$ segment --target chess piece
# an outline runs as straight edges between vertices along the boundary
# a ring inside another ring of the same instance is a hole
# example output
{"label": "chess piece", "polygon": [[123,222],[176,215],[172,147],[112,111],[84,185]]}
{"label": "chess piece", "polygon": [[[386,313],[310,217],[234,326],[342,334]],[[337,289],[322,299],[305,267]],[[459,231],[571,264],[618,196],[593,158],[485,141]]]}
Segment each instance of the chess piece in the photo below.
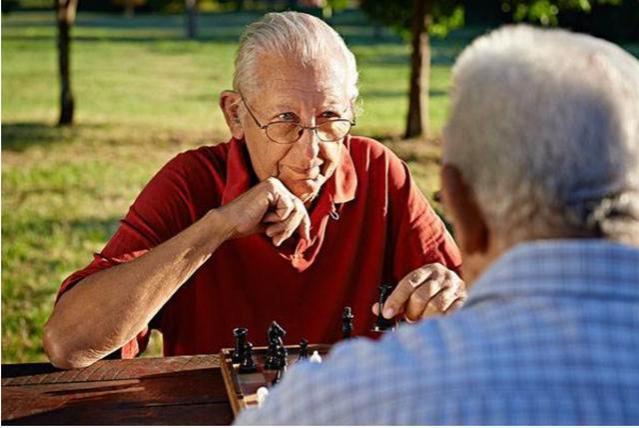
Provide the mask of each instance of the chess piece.
{"label": "chess piece", "polygon": [[274,378],[272,379],[271,386],[273,386],[280,382],[282,380],[284,369],[278,369]]}
{"label": "chess piece", "polygon": [[304,338],[300,340],[299,347],[299,352],[297,361],[301,361],[307,359],[308,359],[309,355],[308,354],[308,341]]}
{"label": "chess piece", "polygon": [[282,338],[286,335],[286,331],[275,321],[272,321],[272,322],[267,332],[269,344],[272,342],[282,342]]}
{"label": "chess piece", "polygon": [[233,330],[233,333],[235,337],[235,348],[232,354],[232,364],[238,364],[242,362],[243,353],[246,345],[246,341],[248,329],[240,327]]}
{"label": "chess piece", "polygon": [[287,361],[288,353],[286,349],[283,345],[278,348],[278,349],[276,353],[276,366],[278,370],[282,370],[285,369],[288,364],[287,365]]}
{"label": "chess piece", "polygon": [[269,389],[264,386],[260,386],[256,391],[257,401],[258,408],[262,407],[269,393]]}
{"label": "chess piece", "polygon": [[392,287],[389,285],[382,284],[379,288],[380,290],[380,294],[378,304],[378,314],[376,323],[372,330],[372,331],[377,332],[383,332],[389,330],[394,330],[395,324],[394,320],[384,318],[382,314],[382,309],[386,300],[390,294]]}
{"label": "chess piece", "polygon": [[353,322],[354,316],[353,316],[351,307],[347,306],[343,308],[342,321],[342,327],[343,339],[349,339],[351,336],[353,328]]}
{"label": "chess piece", "polygon": [[273,321],[267,332],[268,338],[268,347],[265,358],[265,363],[264,368],[268,370],[279,370],[283,368],[287,365],[287,352],[284,346],[282,338],[287,332],[275,321]]}
{"label": "chess piece", "polygon": [[253,344],[250,342],[246,342],[242,355],[242,360],[238,369],[239,373],[251,373],[257,371],[255,362],[253,358]]}
{"label": "chess piece", "polygon": [[311,356],[309,360],[311,363],[315,363],[318,364],[322,363],[322,358],[317,350],[315,350]]}

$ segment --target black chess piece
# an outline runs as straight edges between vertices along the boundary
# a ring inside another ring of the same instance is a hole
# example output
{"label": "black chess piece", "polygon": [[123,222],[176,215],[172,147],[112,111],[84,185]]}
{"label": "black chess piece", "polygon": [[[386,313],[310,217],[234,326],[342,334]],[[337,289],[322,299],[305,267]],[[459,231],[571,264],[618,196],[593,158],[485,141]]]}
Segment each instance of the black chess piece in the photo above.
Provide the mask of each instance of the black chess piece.
{"label": "black chess piece", "polygon": [[244,348],[245,350],[248,329],[240,327],[234,329],[233,332],[235,339],[235,348],[232,354],[232,364],[238,364],[242,363]]}
{"label": "black chess piece", "polygon": [[238,369],[239,373],[251,373],[257,371],[257,367],[253,358],[253,344],[250,342],[246,342],[242,355],[242,360]]}
{"label": "black chess piece", "polygon": [[271,386],[273,386],[280,382],[283,376],[284,369],[278,369],[276,372],[275,376],[272,380],[271,382]]}
{"label": "black chess piece", "polygon": [[351,307],[347,306],[343,308],[342,321],[342,327],[343,339],[349,339],[351,336],[353,328],[353,321],[354,317]]}
{"label": "black chess piece", "polygon": [[287,352],[284,346],[282,337],[285,336],[286,332],[276,321],[273,321],[267,332],[268,338],[268,348],[266,352],[264,368],[268,370],[279,370],[287,365]]}
{"label": "black chess piece", "polygon": [[299,344],[299,352],[297,361],[301,361],[309,358],[308,349],[308,340],[304,338],[302,338]]}
{"label": "black chess piece", "polygon": [[288,353],[285,347],[283,345],[279,347],[278,348],[276,354],[275,365],[278,370],[282,370],[286,368],[287,364],[287,361]]}
{"label": "black chess piece", "polygon": [[267,332],[268,340],[269,344],[272,342],[282,342],[282,338],[286,335],[286,331],[275,321],[272,321]]}
{"label": "black chess piece", "polygon": [[378,314],[376,323],[371,331],[378,332],[383,332],[389,330],[394,330],[395,326],[395,321],[392,319],[387,319],[383,317],[382,312],[382,308],[392,289],[390,285],[383,284],[379,287],[380,291],[380,294],[378,302]]}

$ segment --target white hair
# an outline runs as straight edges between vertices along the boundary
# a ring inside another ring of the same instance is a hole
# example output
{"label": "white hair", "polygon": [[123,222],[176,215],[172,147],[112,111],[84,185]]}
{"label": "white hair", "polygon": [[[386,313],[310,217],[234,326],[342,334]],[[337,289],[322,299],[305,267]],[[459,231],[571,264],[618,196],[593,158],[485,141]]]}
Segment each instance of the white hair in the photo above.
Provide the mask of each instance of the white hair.
{"label": "white hair", "polygon": [[279,55],[286,58],[294,58],[302,64],[306,65],[335,58],[342,60],[346,70],[345,80],[349,101],[354,102],[358,95],[358,90],[357,86],[358,76],[355,57],[337,32],[320,19],[307,14],[291,11],[278,13],[267,13],[259,20],[247,26],[241,38],[236,56],[233,86],[236,91],[247,91],[257,83],[255,77],[256,64],[261,54],[267,53]]}
{"label": "white hair", "polygon": [[601,237],[622,242],[639,244],[639,61],[615,45],[590,36],[559,30],[543,30],[521,25],[502,28],[478,39],[461,54],[453,69],[453,89],[451,115],[444,131],[444,162],[457,166],[474,193],[489,226],[499,237],[512,243],[531,237],[553,236],[553,232]]}

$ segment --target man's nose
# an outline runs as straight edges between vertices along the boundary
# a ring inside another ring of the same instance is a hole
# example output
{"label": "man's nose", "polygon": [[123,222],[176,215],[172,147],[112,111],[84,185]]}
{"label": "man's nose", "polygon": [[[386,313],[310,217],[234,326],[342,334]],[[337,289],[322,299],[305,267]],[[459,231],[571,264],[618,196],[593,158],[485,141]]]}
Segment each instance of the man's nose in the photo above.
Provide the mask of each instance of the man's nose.
{"label": "man's nose", "polygon": [[297,150],[305,157],[303,158],[312,159],[316,158],[319,154],[320,150],[320,141],[318,137],[316,132],[312,129],[305,129],[302,135],[298,141],[294,143]]}

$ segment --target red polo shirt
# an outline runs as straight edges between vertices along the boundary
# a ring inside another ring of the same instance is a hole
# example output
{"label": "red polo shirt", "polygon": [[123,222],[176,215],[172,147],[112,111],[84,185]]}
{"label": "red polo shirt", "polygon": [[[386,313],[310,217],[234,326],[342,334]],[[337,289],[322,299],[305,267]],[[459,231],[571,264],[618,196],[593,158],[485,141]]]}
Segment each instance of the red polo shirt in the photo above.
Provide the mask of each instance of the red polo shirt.
{"label": "red polo shirt", "polygon": [[[341,163],[334,175],[324,186],[310,214],[312,226],[310,244],[292,237],[277,249],[264,234],[224,242],[215,252],[172,297],[149,324],[163,333],[164,355],[216,353],[223,347],[233,347],[233,328],[240,326],[249,328],[249,340],[256,346],[266,344],[266,332],[271,320],[277,320],[287,332],[285,343],[294,344],[304,337],[312,343],[333,343],[341,338],[341,314],[344,306],[351,306],[354,314],[354,335],[365,335],[376,321],[369,308],[378,298],[380,283],[395,284],[409,272],[427,263],[439,262],[457,270],[461,262],[458,249],[410,176],[407,166],[389,150],[374,140],[351,136],[345,140]],[[228,143],[203,147],[180,154],[161,169],[139,195],[113,237],[88,266],[67,278],[61,286],[60,294],[91,274],[137,257],[187,228],[210,210],[231,201],[257,183],[244,141],[232,140]],[[134,357],[147,346],[149,332],[147,328],[122,349],[122,357]]]}

